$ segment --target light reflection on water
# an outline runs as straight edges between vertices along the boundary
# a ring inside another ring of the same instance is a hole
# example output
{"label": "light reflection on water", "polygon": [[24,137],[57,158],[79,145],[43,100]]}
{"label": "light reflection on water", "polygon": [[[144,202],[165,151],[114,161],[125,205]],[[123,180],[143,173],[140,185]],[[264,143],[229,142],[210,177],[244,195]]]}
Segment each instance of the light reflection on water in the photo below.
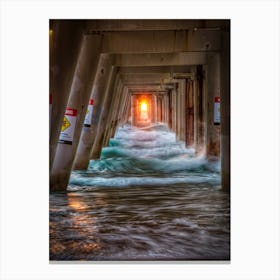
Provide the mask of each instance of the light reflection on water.
{"label": "light reflection on water", "polygon": [[[174,139],[172,134],[166,131],[154,133],[154,131],[142,134],[137,131],[122,129],[111,143],[119,149],[105,151],[102,156],[102,160],[92,162],[87,171],[74,172],[71,179],[69,188],[71,192],[55,194],[50,194],[50,260],[228,260],[230,253],[230,218],[229,195],[221,191],[216,185],[220,178],[219,170],[210,166],[203,160],[197,161],[192,152],[184,148]],[[165,163],[175,162],[183,158],[185,162],[179,162],[172,167]],[[156,161],[162,168],[157,172],[158,166],[152,167]],[[129,168],[128,162],[135,164]],[[165,149],[160,148],[165,142]],[[194,160],[193,167],[189,160]],[[181,169],[182,164],[188,169]],[[142,183],[134,178],[142,179]],[[140,144],[136,139],[141,139]],[[170,148],[167,152],[166,146]]]}

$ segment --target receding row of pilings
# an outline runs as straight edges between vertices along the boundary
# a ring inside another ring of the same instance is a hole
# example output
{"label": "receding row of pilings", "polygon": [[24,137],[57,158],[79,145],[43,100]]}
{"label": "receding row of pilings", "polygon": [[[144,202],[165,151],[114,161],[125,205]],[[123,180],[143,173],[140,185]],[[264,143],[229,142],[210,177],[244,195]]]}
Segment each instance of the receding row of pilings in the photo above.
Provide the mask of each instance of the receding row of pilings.
{"label": "receding row of pilings", "polygon": [[[90,160],[99,158],[102,148],[108,144],[110,138],[113,137],[118,126],[135,119],[133,112],[133,98],[142,92],[151,95],[150,103],[152,115],[152,122],[164,122],[176,133],[178,139],[186,142],[186,146],[195,148],[198,153],[205,153],[208,159],[215,160],[221,159],[222,188],[228,192],[230,188],[230,125],[229,32],[225,30],[219,30],[211,33],[207,38],[212,43],[213,49],[201,49],[200,42],[195,40],[197,33],[192,34],[194,41],[189,33],[189,45],[171,46],[163,48],[158,37],[154,37],[160,42],[148,41],[130,45],[126,44],[132,38],[137,39],[134,33],[123,32],[118,39],[118,32],[113,32],[111,41],[110,34],[96,33],[87,33],[85,21],[56,21],[51,25],[50,36],[50,81],[51,107],[50,118],[50,191],[61,191],[66,190],[72,169],[87,169]],[[174,70],[178,66],[188,66],[189,71],[170,75],[170,79],[159,82],[155,80],[153,85],[147,86],[148,82],[139,78],[140,82],[126,77],[123,68],[133,72],[140,67],[170,67]],[[220,99],[220,122],[214,119],[217,108],[215,102]],[[170,38],[179,34],[163,33]],[[178,40],[177,44],[185,43]]]}

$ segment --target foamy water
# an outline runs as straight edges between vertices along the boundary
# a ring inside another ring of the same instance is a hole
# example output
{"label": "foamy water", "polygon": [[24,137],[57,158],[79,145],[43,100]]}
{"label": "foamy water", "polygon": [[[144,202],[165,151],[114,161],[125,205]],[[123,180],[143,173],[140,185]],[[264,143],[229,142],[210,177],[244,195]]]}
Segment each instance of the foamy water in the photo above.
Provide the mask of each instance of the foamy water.
{"label": "foamy water", "polygon": [[230,255],[230,208],[229,195],[220,190],[220,162],[209,162],[203,157],[196,157],[194,149],[186,149],[184,142],[176,141],[175,134],[169,131],[166,126],[159,124],[143,129],[137,129],[127,125],[118,129],[114,139],[110,140],[109,147],[103,148],[100,160],[91,160],[87,170],[81,171],[73,171],[70,180],[67,193],[50,194],[50,260],[228,260]]}
{"label": "foamy water", "polygon": [[95,187],[102,186],[121,187],[137,185],[146,185],[161,186],[167,184],[169,185],[181,183],[204,184],[215,186],[220,186],[220,162],[210,163],[203,157],[195,157],[195,150],[185,148],[185,143],[176,141],[175,134],[169,131],[165,125],[157,125],[148,129],[137,129],[127,125],[123,127],[119,128],[114,139],[110,139],[109,147],[103,148],[100,160],[91,160],[87,171],[73,171],[68,189],[73,190],[80,189],[80,186]]}

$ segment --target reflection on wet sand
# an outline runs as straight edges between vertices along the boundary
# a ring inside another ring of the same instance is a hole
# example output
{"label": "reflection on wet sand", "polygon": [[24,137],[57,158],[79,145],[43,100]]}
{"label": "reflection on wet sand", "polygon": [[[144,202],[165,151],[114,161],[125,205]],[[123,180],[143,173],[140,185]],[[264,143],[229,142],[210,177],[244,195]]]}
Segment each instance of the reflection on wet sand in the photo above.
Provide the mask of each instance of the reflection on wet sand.
{"label": "reflection on wet sand", "polygon": [[[71,256],[71,252],[79,251],[81,255],[81,260],[83,255],[87,256],[88,254],[92,253],[96,250],[100,250],[100,245],[94,235],[96,232],[96,218],[87,212],[88,206],[83,200],[82,197],[74,193],[69,193],[67,194],[60,194],[62,200],[60,206],[65,207],[65,212],[61,213],[61,217],[62,221],[58,221],[57,218],[50,222],[50,255],[58,255],[65,256],[64,258],[65,260],[69,259],[69,253]],[[60,227],[61,232],[55,232],[54,229],[57,223],[64,226]],[[64,235],[67,231],[67,237]],[[70,213],[69,217],[66,213]],[[55,238],[51,237],[55,234]]]}
{"label": "reflection on wet sand", "polygon": [[94,192],[59,194],[51,194],[50,201],[50,260],[156,260],[225,259],[229,259],[229,204],[228,195],[219,190],[203,187],[175,185],[171,187],[146,187],[140,186],[123,189],[119,188],[98,188]]}

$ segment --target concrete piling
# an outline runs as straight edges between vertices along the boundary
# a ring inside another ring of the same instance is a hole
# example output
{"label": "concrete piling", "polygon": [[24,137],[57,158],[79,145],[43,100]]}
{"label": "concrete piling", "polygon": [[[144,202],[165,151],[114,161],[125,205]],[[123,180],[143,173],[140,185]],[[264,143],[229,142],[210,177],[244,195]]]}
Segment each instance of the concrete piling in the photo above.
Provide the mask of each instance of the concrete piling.
{"label": "concrete piling", "polygon": [[220,155],[220,130],[221,132],[220,124],[215,124],[214,118],[215,98],[220,98],[220,55],[217,53],[208,53],[207,56],[207,70],[206,79],[207,101],[207,112],[206,123],[207,127],[206,142],[206,155],[208,159],[215,160],[219,159]]}
{"label": "concrete piling", "polygon": [[193,80],[189,79],[186,82],[186,99],[185,103],[186,111],[186,120],[185,118],[186,126],[186,146],[189,147],[193,147],[194,143],[194,99],[193,84]]}
{"label": "concrete piling", "polygon": [[62,21],[50,20],[50,69],[49,80],[50,84],[49,89],[52,103],[50,125],[49,161],[49,166],[51,171],[57,146],[59,136],[69,95],[77,61],[82,42],[84,25],[83,21],[78,21],[60,20]]}
{"label": "concrete piling", "polygon": [[100,117],[97,130],[98,132],[94,141],[90,154],[90,159],[98,159],[100,156],[102,148],[103,140],[105,136],[106,130],[106,124],[108,123],[109,117],[110,107],[112,102],[112,98],[115,86],[117,80],[116,75],[117,77],[117,71],[116,67],[112,67],[110,77],[107,85],[105,101],[103,105],[103,106]]}
{"label": "concrete piling", "polygon": [[222,31],[222,42],[221,65],[221,171],[222,189],[227,192],[230,192],[230,35],[228,30]]}
{"label": "concrete piling", "polygon": [[103,105],[104,105],[108,80],[109,80],[114,57],[109,54],[101,54],[100,58],[92,90],[90,100],[93,100],[93,104],[92,113],[90,117],[90,123],[83,126],[82,132],[74,162],[73,169],[81,170],[82,169],[87,169],[90,157],[90,152],[91,150],[98,131],[97,131]]}
{"label": "concrete piling", "polygon": [[[68,110],[71,115],[71,119],[65,115],[64,118],[65,126],[61,126],[61,131],[50,176],[50,187],[51,191],[66,190],[79,140],[89,100],[91,89],[95,74],[100,53],[101,39],[100,35],[91,36],[87,35],[84,35],[82,44],[73,79],[67,106],[66,115]],[[68,135],[65,133],[69,131]]]}

